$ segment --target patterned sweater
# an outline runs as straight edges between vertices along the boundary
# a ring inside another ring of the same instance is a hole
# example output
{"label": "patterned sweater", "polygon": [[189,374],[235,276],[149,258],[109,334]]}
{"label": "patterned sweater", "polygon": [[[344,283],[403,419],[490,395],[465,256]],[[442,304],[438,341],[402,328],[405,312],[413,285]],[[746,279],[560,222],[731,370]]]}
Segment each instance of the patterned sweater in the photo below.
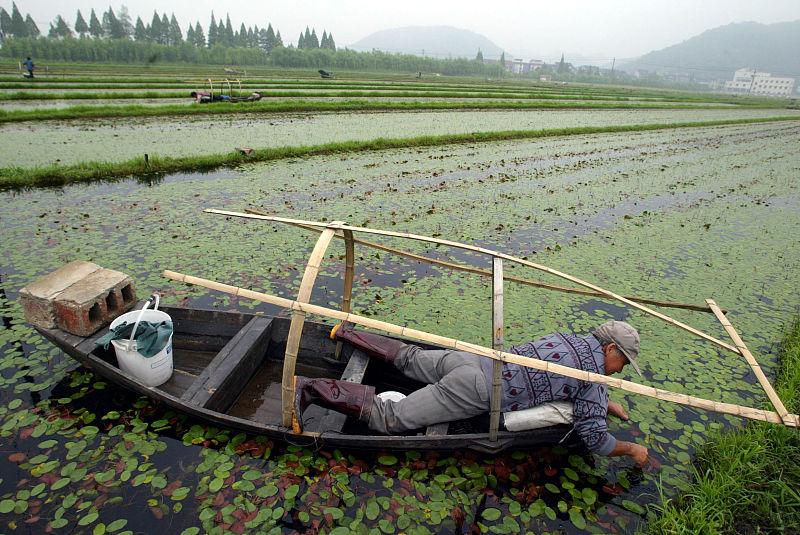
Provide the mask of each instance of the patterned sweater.
{"label": "patterned sweater", "polygon": [[[608,431],[607,424],[608,397],[606,386],[551,373],[544,372],[510,363],[503,363],[502,378],[502,395],[501,410],[505,412],[523,409],[554,401],[573,401],[574,428],[589,450],[600,455],[608,455],[614,448],[617,441]],[[555,333],[525,344],[509,348],[508,352],[604,375],[604,356],[600,342],[592,335],[584,337],[565,333]],[[493,360],[481,359],[488,386],[492,384]]]}

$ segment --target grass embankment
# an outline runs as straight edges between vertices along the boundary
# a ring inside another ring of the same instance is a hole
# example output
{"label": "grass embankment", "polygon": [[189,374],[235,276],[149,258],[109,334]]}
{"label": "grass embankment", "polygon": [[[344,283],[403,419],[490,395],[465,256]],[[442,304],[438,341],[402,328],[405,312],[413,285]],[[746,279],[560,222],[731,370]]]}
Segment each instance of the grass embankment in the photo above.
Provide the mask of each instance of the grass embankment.
{"label": "grass embankment", "polygon": [[[800,533],[800,430],[772,424],[752,422],[742,430],[722,431],[712,437],[697,453],[695,480],[691,489],[678,499],[668,501],[662,506],[660,518],[649,526],[650,533],[658,535],[700,533],[708,534],[725,533]],[[776,386],[776,390],[790,412],[795,413],[800,409],[800,319],[790,329],[783,340]]]}
{"label": "grass embankment", "polygon": [[[193,106],[184,104],[149,105],[120,105],[74,106],[66,108],[0,111],[0,123],[10,123],[31,121],[174,116],[172,117],[275,113],[386,111],[464,110],[575,109],[720,109],[719,107],[700,104],[674,104],[656,103],[532,101],[526,102],[504,100],[490,101],[483,100],[471,101],[379,101],[357,100],[333,101],[299,100],[265,101],[242,103],[216,103]],[[735,109],[773,109],[773,106],[740,106]]]}
{"label": "grass embankment", "polygon": [[222,154],[178,157],[154,156],[147,160],[143,157],[119,162],[84,162],[65,166],[56,165],[29,168],[17,167],[0,168],[0,189],[8,189],[32,187],[59,186],[71,183],[118,179],[131,176],[149,176],[188,171],[206,171],[222,167],[230,167],[245,163],[269,161],[277,159],[414,147],[426,147],[454,144],[488,142],[586,134],[614,133],[774,122],[779,121],[799,121],[800,116],[785,116],[781,117],[738,119],[657,124],[617,125],[538,130],[520,130],[484,132],[403,138],[382,138],[366,141],[347,141],[308,146],[294,146],[257,149],[248,156],[235,151]]}

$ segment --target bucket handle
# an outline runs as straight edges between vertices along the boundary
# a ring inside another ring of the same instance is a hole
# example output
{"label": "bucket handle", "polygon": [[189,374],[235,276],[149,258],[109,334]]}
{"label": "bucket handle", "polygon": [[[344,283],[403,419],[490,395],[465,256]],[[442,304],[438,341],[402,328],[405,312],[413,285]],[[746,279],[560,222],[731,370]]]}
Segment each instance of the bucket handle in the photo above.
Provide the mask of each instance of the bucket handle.
{"label": "bucket handle", "polygon": [[159,294],[155,293],[146,301],[138,316],[133,329],[128,345],[130,347],[132,347],[137,329],[145,311],[150,304],[152,299],[155,298],[155,302],[153,310],[158,310],[160,299]]}

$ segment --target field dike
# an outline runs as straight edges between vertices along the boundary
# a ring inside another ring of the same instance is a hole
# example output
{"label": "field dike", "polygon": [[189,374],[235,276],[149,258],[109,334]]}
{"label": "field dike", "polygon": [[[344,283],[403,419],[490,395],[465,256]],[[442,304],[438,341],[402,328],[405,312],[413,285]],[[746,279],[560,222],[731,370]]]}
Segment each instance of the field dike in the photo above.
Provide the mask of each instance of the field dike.
{"label": "field dike", "polygon": [[[247,114],[257,113],[383,111],[456,110],[491,109],[717,109],[716,105],[696,104],[628,103],[616,101],[604,101],[590,102],[582,101],[538,100],[562,97],[531,97],[506,94],[495,97],[478,94],[432,94],[408,92],[382,93],[373,95],[367,92],[358,94],[351,92],[310,94],[286,92],[267,96],[292,97],[312,97],[316,96],[335,97],[416,97],[496,99],[498,101],[477,100],[473,102],[434,101],[426,102],[409,102],[354,100],[333,102],[298,100],[252,102],[248,103],[221,103],[207,104],[200,107],[170,104],[159,106],[127,105],[74,106],[61,109],[48,109],[0,111],[0,123],[15,123],[33,121],[174,116],[173,117]],[[775,108],[773,104],[740,106],[736,109],[748,109]],[[530,102],[521,102],[517,99],[537,99]]]}
{"label": "field dike", "polygon": [[[677,501],[667,500],[661,507],[661,516],[649,525],[649,533],[660,535],[700,533],[720,533],[795,532],[800,522],[800,432],[781,426],[752,423],[742,429],[719,431],[698,449],[693,485]],[[800,407],[800,320],[796,320],[783,339],[780,360],[780,367],[776,382],[776,390],[789,411],[794,412]]]}
{"label": "field dike", "polygon": [[454,144],[475,143],[589,134],[630,132],[716,126],[763,123],[800,120],[799,116],[778,116],[766,118],[756,118],[662,124],[642,124],[536,130],[495,131],[402,138],[382,138],[366,141],[335,142],[308,146],[292,146],[257,149],[249,154],[237,152],[183,157],[145,156],[119,162],[88,161],[70,165],[55,165],[29,168],[23,167],[12,167],[0,168],[0,189],[57,186],[73,183],[117,179],[134,175],[143,176],[152,176],[175,172],[204,171],[246,163],[261,162],[290,158],[414,147],[428,147]]}

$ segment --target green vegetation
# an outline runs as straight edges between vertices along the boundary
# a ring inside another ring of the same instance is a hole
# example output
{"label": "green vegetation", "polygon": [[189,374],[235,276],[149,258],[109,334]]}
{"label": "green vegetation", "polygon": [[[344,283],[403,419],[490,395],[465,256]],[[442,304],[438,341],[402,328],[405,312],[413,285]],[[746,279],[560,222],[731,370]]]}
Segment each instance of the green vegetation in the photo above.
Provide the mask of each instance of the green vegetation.
{"label": "green vegetation", "polygon": [[[650,533],[662,535],[704,533],[708,534],[727,533],[793,532],[800,527],[800,431],[775,424],[750,423],[743,429],[717,431],[698,451],[695,466],[695,479],[691,487],[681,498],[666,501],[660,508],[661,516],[649,526]],[[783,340],[776,390],[789,411],[796,413],[800,407],[800,321],[796,321]]]}
{"label": "green vegetation", "polygon": [[495,131],[406,138],[382,138],[366,141],[335,142],[311,146],[278,147],[258,149],[247,155],[237,152],[181,157],[155,156],[149,159],[137,158],[119,162],[84,162],[72,165],[26,168],[20,167],[0,168],[0,188],[4,189],[43,186],[57,186],[70,183],[112,179],[137,175],[141,176],[154,175],[183,171],[201,171],[250,162],[259,162],[290,158],[402,148],[438,146],[463,143],[473,143],[587,134],[629,132],[712,126],[763,123],[781,121],[799,121],[800,116],[779,116],[775,117],[655,124],[620,125],[532,130]]}
{"label": "green vegetation", "polygon": [[296,112],[400,111],[496,109],[717,109],[700,104],[621,103],[617,102],[574,102],[542,101],[524,102],[503,100],[495,101],[380,101],[358,100],[332,101],[299,100],[263,101],[240,104],[223,102],[194,106],[183,104],[171,104],[155,106],[131,105],[72,106],[67,108],[0,111],[0,123],[9,123],[31,121],[137,117],[190,116]]}

